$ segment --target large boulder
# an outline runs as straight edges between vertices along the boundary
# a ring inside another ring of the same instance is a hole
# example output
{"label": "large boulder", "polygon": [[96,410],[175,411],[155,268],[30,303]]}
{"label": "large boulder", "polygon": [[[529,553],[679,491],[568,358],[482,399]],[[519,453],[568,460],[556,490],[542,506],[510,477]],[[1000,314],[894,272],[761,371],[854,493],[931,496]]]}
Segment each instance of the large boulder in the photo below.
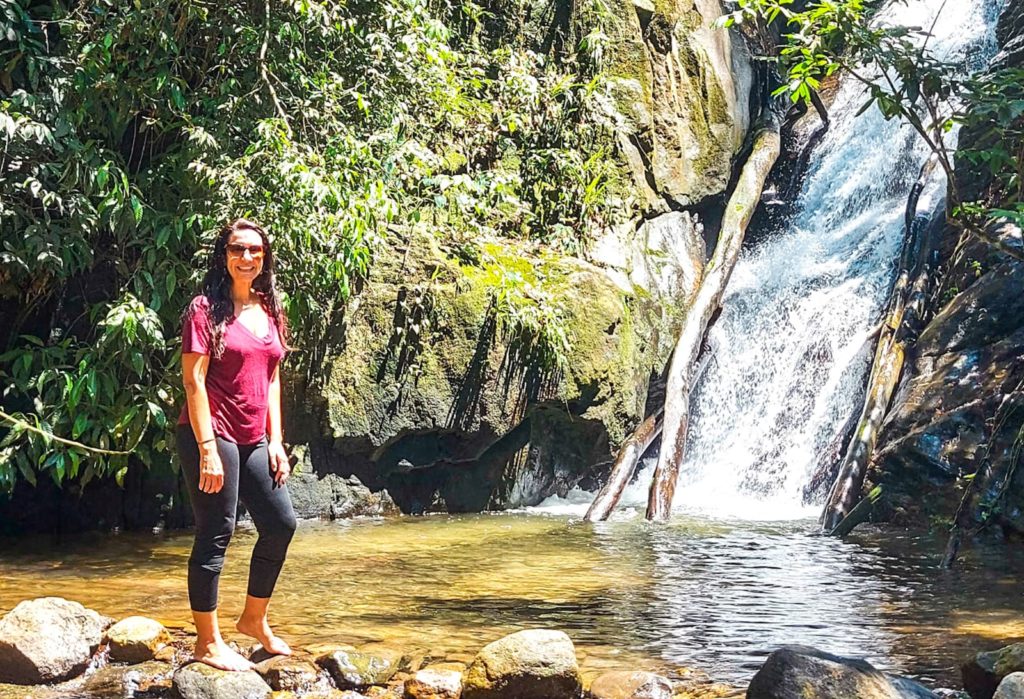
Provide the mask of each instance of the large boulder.
{"label": "large boulder", "polygon": [[104,629],[110,624],[108,619],[76,602],[54,597],[22,601],[0,621],[0,681],[26,685],[47,683],[67,679],[83,671],[102,639]]}
{"label": "large boulder", "polygon": [[964,687],[973,699],[991,699],[1004,678],[1011,674],[1024,672],[1024,643],[1017,643],[992,651],[978,653],[961,667],[961,671]]}
{"label": "large boulder", "polygon": [[273,690],[255,671],[235,672],[220,670],[202,663],[195,662],[180,668],[173,676],[173,687],[180,699],[267,699]]}
{"label": "large boulder", "polygon": [[462,699],[564,699],[576,696],[581,690],[581,678],[573,643],[564,632],[550,630],[525,630],[510,635],[489,644],[479,651],[463,676]]}
{"label": "large boulder", "polygon": [[117,662],[138,663],[154,659],[157,653],[171,641],[170,635],[160,622],[146,617],[138,616],[130,616],[116,623],[106,631],[105,640],[109,648],[110,658]]}
{"label": "large boulder", "polygon": [[641,671],[616,671],[603,674],[596,678],[591,685],[589,691],[592,699],[672,699],[673,695],[672,685],[667,678],[653,673]]}
{"label": "large boulder", "polygon": [[[673,327],[682,311],[676,303],[655,303],[643,289],[619,286],[609,271],[587,261],[521,242],[482,239],[453,252],[428,231],[415,228],[405,232],[408,253],[396,260],[385,255],[375,263],[375,281],[365,287],[346,314],[345,346],[325,359],[326,374],[292,396],[303,403],[287,414],[323,417],[288,427],[293,440],[306,443],[311,471],[347,478],[354,475],[373,492],[386,489],[402,511],[475,511],[536,504],[548,496],[563,495],[585,478],[601,477],[617,445],[644,416],[649,378],[662,368],[670,350]],[[517,342],[507,311],[497,309],[495,298],[514,295],[522,313],[536,312],[567,337],[562,370],[552,370]],[[325,493],[308,497],[322,513],[327,510]],[[512,459],[530,444],[526,460]]]}
{"label": "large boulder", "polygon": [[788,646],[773,652],[755,675],[747,690],[747,699],[937,699],[936,695],[917,683],[901,678],[891,678],[865,661],[837,656],[808,647]]}

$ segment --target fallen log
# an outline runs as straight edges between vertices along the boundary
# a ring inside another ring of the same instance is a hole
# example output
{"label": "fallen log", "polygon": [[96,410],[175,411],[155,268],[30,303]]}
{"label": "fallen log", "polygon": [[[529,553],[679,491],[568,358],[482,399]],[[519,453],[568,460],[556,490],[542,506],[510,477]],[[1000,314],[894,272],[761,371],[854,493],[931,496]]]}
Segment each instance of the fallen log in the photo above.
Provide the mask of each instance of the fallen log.
{"label": "fallen log", "polygon": [[662,409],[644,420],[631,436],[624,441],[618,453],[608,480],[601,488],[584,517],[585,521],[605,521],[620,499],[625,488],[631,479],[639,459],[661,432],[662,428]]}
{"label": "fallen log", "polygon": [[776,108],[769,108],[762,123],[753,139],[753,146],[724,212],[719,238],[712,256],[706,267],[697,295],[687,312],[674,350],[667,378],[662,445],[649,496],[646,516],[648,520],[664,521],[668,518],[684,453],[689,417],[689,396],[694,383],[695,365],[710,319],[719,308],[723,294],[740,252],[748,224],[759,202],[766,179],[780,152],[780,134],[781,117]]}
{"label": "fallen log", "polygon": [[923,298],[931,276],[929,261],[930,247],[921,241],[928,220],[917,215],[919,197],[929,177],[937,164],[937,159],[933,156],[922,166],[917,181],[909,194],[905,214],[905,236],[900,258],[898,274],[891,291],[889,303],[877,344],[864,401],[854,436],[849,445],[821,516],[821,528],[824,533],[844,532],[837,527],[850,513],[859,500],[881,426],[902,373],[908,343],[915,338],[922,318],[916,304],[912,304],[911,313],[907,314],[908,298]]}

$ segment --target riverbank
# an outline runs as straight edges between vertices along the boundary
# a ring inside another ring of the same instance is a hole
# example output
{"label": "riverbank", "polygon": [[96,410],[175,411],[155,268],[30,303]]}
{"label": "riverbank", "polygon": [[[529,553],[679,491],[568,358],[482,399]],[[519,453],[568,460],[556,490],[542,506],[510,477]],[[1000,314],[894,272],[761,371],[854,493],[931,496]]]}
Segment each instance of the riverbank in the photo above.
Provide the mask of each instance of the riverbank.
{"label": "riverbank", "polygon": [[804,646],[786,646],[772,652],[745,688],[713,681],[705,672],[679,667],[663,675],[631,668],[583,674],[575,646],[568,634],[556,629],[525,629],[488,643],[470,658],[449,657],[432,648],[402,648],[380,644],[353,645],[330,643],[296,649],[292,656],[269,655],[257,644],[231,644],[255,664],[249,672],[226,672],[191,660],[192,635],[182,629],[168,629],[152,618],[133,616],[116,621],[71,600],[49,597],[25,600],[0,619],[0,699],[163,699],[717,699],[745,697],[749,699],[932,699],[967,696],[971,699],[1018,699],[1024,689],[1024,643],[987,653],[979,653],[961,667],[965,693],[945,689],[934,692],[909,678],[887,675],[863,660],[840,657]]}

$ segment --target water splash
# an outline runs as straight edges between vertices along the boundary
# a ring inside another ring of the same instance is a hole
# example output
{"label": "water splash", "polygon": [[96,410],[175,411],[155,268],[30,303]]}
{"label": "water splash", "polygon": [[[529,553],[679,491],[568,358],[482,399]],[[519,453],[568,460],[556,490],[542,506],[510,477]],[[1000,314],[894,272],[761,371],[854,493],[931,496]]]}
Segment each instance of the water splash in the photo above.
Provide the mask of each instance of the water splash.
{"label": "water splash", "polygon": [[[838,440],[850,416],[859,412],[871,355],[870,334],[884,307],[902,242],[903,214],[907,195],[929,151],[914,131],[897,120],[886,121],[876,108],[856,115],[865,98],[862,85],[847,79],[831,107],[832,127],[812,158],[791,219],[753,249],[744,250],[728,285],[722,314],[710,332],[711,364],[695,392],[687,454],[674,504],[675,508],[715,515],[759,519],[797,518],[817,514],[818,505],[805,503],[803,490],[823,453]],[[935,27],[928,47],[938,56],[976,70],[995,52],[994,27],[1001,2],[923,0],[889,5],[878,17],[880,23]]]}

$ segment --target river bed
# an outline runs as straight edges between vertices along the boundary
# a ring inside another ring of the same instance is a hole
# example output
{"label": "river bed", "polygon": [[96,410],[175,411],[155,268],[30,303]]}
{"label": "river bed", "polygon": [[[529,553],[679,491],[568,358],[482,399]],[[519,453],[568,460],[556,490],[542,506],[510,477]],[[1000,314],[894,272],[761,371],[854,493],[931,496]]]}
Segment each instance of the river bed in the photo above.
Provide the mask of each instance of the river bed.
{"label": "river bed", "polygon": [[[301,522],[271,609],[281,632],[293,644],[381,642],[466,661],[485,643],[524,627],[564,629],[576,642],[584,672],[640,667],[677,675],[684,666],[706,671],[716,680],[744,686],[773,647],[798,642],[840,654],[863,656],[882,669],[908,674],[942,686],[958,686],[958,664],[972,652],[1024,639],[1024,603],[1019,582],[1024,568],[1024,553],[1018,548],[973,549],[966,565],[952,572],[935,568],[942,549],[939,538],[859,533],[844,541],[812,535],[814,521],[754,522],[679,516],[667,525],[651,526],[635,515],[590,525],[566,514],[508,513]],[[190,629],[185,582],[190,532],[158,534],[80,535],[57,544],[45,539],[6,540],[0,564],[0,614],[24,599],[54,594],[76,600],[109,616],[150,615],[170,626]],[[243,525],[236,533],[221,582],[221,610],[225,619],[240,612],[254,530]]]}

